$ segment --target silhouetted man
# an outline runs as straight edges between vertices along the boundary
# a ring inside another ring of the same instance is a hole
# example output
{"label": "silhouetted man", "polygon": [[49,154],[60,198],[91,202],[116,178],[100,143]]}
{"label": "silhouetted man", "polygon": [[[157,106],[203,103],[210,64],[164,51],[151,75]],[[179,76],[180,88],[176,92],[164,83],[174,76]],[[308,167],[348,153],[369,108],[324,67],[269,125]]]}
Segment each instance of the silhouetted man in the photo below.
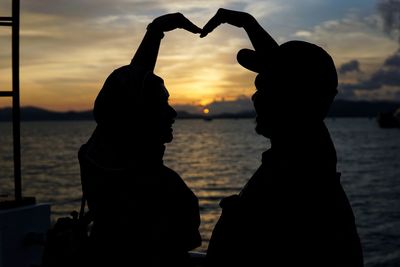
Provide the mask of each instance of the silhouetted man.
{"label": "silhouetted man", "polygon": [[177,114],[168,103],[169,94],[161,78],[153,73],[161,40],[165,32],[180,28],[199,34],[201,30],[180,13],[165,15],[155,19],[147,28],[146,34],[130,64],[114,70],[106,80],[95,102],[94,113],[97,126],[89,141],[81,148],[79,155],[84,193],[88,200],[89,209],[94,215],[94,222],[91,235],[92,245],[90,260],[93,266],[190,266],[188,251],[200,245],[201,241],[198,229],[200,222],[198,200],[177,173],[163,165],[164,144],[172,141],[172,125]]}
{"label": "silhouetted man", "polygon": [[252,98],[257,115],[256,122],[256,132],[271,140],[271,148],[263,153],[261,165],[239,194],[221,200],[222,214],[213,232],[207,254],[211,266],[313,266],[358,267],[363,265],[361,246],[354,222],[353,212],[340,183],[340,175],[336,171],[336,152],[328,131],[323,121],[337,92],[337,75],[333,60],[322,48],[306,42],[292,41],[279,45],[273,39],[258,23],[251,15],[242,12],[220,9],[214,17],[204,26],[202,38],[222,23],[228,23],[245,29],[256,51],[244,49],[237,54],[238,62],[246,68],[259,73],[255,81],[256,91]]}

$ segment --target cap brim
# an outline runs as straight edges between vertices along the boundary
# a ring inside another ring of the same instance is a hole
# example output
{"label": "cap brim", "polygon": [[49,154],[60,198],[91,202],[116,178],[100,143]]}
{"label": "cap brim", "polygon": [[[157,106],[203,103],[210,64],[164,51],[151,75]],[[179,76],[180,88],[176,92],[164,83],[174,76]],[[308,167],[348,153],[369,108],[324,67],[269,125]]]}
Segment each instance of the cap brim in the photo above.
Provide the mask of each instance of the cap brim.
{"label": "cap brim", "polygon": [[237,54],[237,60],[239,64],[248,69],[254,72],[255,72],[259,73],[261,69],[261,61],[256,51],[249,49],[241,49]]}

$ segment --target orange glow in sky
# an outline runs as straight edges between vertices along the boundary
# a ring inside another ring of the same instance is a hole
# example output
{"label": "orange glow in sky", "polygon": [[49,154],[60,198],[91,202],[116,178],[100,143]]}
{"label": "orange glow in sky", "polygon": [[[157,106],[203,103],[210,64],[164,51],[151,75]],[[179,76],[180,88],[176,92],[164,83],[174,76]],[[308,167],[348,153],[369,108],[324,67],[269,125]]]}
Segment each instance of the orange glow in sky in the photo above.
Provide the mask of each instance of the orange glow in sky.
{"label": "orange glow in sky", "polygon": [[[370,77],[372,73],[382,67],[383,62],[398,49],[397,39],[388,37],[380,27],[371,27],[370,22],[376,19],[377,12],[372,1],[365,1],[365,6],[361,5],[353,6],[352,1],[327,1],[319,0],[306,2],[300,1],[261,0],[245,1],[240,6],[236,0],[208,1],[206,6],[199,1],[125,1],[121,0],[109,1],[74,1],[58,1],[43,0],[39,1],[21,1],[21,37],[20,54],[21,102],[22,106],[35,106],[55,110],[92,110],[94,101],[105,80],[113,70],[130,62],[144,35],[147,25],[156,17],[166,13],[181,12],[200,28],[213,16],[219,7],[241,10],[251,13],[260,23],[280,44],[293,39],[309,41],[321,46],[331,54],[337,67],[353,60],[358,60],[361,70],[340,75],[340,82],[351,84]],[[204,39],[181,29],[167,32],[162,40],[155,73],[163,78],[169,91],[172,105],[189,105],[197,108],[200,113],[202,108],[219,99],[236,101],[240,96],[250,97],[254,92],[254,79],[256,74],[241,67],[236,60],[236,53],[243,48],[252,48],[244,29],[222,24]],[[0,30],[0,90],[11,90],[11,68],[10,29]],[[393,99],[396,94],[400,95],[400,89],[396,87],[354,94],[353,97],[362,96],[371,98]],[[0,1],[0,16],[11,16],[11,1]],[[326,16],[312,16],[316,13],[326,14]],[[287,17],[293,18],[288,23]]]}

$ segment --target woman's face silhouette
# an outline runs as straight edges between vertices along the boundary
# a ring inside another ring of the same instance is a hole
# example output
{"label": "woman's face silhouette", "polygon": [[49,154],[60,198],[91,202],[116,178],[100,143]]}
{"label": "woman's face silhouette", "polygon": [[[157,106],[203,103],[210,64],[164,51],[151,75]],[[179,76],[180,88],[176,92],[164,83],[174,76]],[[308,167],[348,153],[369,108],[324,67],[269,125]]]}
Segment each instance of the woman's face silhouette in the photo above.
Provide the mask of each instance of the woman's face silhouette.
{"label": "woman's face silhouette", "polygon": [[153,74],[146,77],[144,87],[143,96],[139,110],[142,115],[140,118],[142,137],[149,142],[153,143],[157,141],[159,144],[163,144],[171,142],[173,138],[172,130],[172,126],[178,113],[168,104],[169,94],[165,86],[163,80],[159,77]]}
{"label": "woman's face silhouette", "polygon": [[167,90],[163,84],[160,85],[162,91],[161,95],[160,124],[160,132],[161,140],[163,143],[167,143],[171,142],[173,138],[172,131],[172,124],[174,124],[176,116],[178,115],[173,107],[170,106],[168,102],[169,94]]}
{"label": "woman's face silhouette", "polygon": [[160,95],[159,101],[157,105],[158,105],[156,116],[157,124],[157,129],[162,144],[163,143],[168,143],[172,141],[173,137],[173,133],[172,126],[175,121],[177,114],[174,108],[170,106],[168,101],[169,97],[169,94],[163,83],[160,83],[157,89],[159,91]]}

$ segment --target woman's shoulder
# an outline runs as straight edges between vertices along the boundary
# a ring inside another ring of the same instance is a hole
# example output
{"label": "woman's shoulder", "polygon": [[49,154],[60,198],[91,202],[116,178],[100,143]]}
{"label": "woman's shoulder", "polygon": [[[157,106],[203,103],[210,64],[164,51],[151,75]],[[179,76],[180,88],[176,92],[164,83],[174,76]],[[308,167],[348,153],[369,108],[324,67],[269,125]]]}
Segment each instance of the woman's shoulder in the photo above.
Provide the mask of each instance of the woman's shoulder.
{"label": "woman's shoulder", "polygon": [[166,181],[169,183],[175,184],[177,185],[186,186],[186,184],[182,178],[177,172],[170,168],[164,165],[163,164],[162,170],[165,181]]}
{"label": "woman's shoulder", "polygon": [[166,187],[171,191],[172,191],[189,194],[194,196],[193,192],[191,190],[187,185],[180,175],[177,172],[166,166],[163,166],[163,177]]}

